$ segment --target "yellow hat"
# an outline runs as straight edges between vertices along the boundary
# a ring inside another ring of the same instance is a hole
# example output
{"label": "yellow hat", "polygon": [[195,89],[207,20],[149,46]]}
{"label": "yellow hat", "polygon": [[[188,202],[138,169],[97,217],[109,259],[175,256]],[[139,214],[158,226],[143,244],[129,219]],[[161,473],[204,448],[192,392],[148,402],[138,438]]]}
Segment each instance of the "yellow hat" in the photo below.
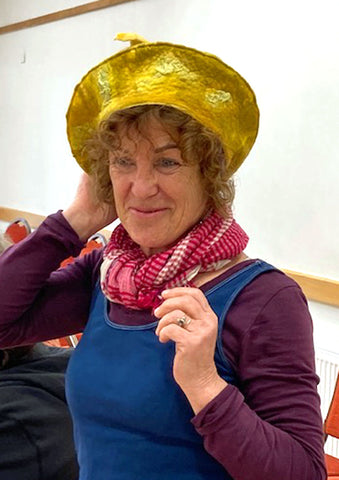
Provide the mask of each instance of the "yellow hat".
{"label": "yellow hat", "polygon": [[120,40],[130,40],[131,46],[115,54],[90,70],[75,88],[67,113],[67,133],[73,155],[81,167],[88,173],[90,166],[83,149],[86,141],[101,121],[108,118],[113,112],[135,106],[147,104],[160,104],[174,107],[190,115],[217,135],[229,157],[228,171],[230,176],[237,170],[247,156],[255,141],[258,132],[259,114],[254,92],[245,80],[233,69],[224,63],[216,56],[183,46],[163,42],[149,43],[136,34],[119,34],[116,38]]}

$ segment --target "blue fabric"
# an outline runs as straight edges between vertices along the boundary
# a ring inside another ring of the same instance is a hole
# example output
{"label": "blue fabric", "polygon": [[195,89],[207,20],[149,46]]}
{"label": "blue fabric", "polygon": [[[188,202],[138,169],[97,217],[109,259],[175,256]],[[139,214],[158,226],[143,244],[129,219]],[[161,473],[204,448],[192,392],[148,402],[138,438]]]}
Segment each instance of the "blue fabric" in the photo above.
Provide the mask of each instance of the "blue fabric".
{"label": "blue fabric", "polygon": [[[176,479],[193,480],[232,480],[224,468],[205,451],[202,438],[195,430],[190,421],[194,414],[185,396],[172,377],[172,367],[175,349],[174,343],[161,344],[154,333],[157,322],[139,326],[128,326],[119,324],[109,319],[107,302],[98,286],[94,291],[90,317],[82,338],[70,362],[67,375],[67,396],[74,423],[76,445],[80,467],[80,480],[172,480]],[[208,302],[219,317],[219,330],[215,358],[219,374],[228,382],[236,385],[236,375],[223,352],[221,334],[227,312],[234,299],[243,288],[258,275],[274,267],[259,261],[246,267],[207,291]]]}

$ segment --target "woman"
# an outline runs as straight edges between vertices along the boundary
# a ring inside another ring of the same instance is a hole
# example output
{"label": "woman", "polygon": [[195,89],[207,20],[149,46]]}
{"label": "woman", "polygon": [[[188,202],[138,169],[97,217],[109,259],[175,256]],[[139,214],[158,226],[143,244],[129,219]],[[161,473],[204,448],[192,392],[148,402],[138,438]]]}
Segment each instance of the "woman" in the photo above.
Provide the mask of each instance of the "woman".
{"label": "woman", "polygon": [[[293,281],[263,261],[248,259],[244,253],[248,237],[232,217],[233,186],[231,176],[244,160],[255,140],[258,126],[258,111],[253,92],[239,74],[213,56],[180,46],[163,43],[148,44],[132,37],[133,45],[93,68],[77,86],[67,115],[69,140],[76,160],[91,175],[83,177],[75,199],[66,210],[50,216],[26,241],[7,252],[1,263],[0,274],[9,287],[6,299],[1,291],[0,301],[4,315],[0,332],[1,343],[18,344],[85,331],[71,360],[67,376],[67,395],[73,419],[81,479],[233,479],[318,480],[326,478],[322,446],[322,425],[317,394],[311,321],[303,294]],[[63,258],[78,253],[88,237],[118,217],[120,221],[104,251],[95,251],[62,270],[55,271]]]}

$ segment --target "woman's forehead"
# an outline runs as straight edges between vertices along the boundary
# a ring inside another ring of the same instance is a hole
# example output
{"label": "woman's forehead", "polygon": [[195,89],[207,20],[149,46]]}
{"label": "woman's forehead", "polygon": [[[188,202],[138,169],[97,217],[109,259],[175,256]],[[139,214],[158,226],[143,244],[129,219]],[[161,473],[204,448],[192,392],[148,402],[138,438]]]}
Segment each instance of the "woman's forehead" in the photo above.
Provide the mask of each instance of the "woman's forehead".
{"label": "woman's forehead", "polygon": [[161,122],[154,118],[149,118],[140,124],[134,123],[130,124],[124,123],[119,125],[117,132],[120,139],[120,146],[119,150],[123,151],[132,149],[131,147],[137,148],[142,144],[147,143],[156,150],[164,149],[167,146],[171,146],[171,148],[177,148],[177,142],[178,132],[175,131],[173,127],[166,126]]}

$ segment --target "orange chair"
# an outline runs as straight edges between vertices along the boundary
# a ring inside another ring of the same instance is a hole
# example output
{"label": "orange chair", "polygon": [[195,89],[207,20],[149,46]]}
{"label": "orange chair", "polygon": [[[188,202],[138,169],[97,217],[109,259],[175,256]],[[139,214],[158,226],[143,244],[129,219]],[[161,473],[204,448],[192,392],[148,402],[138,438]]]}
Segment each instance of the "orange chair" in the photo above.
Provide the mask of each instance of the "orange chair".
{"label": "orange chair", "polygon": [[85,255],[91,252],[92,250],[97,249],[103,247],[107,244],[107,240],[104,235],[100,233],[96,233],[89,238],[85,246],[81,251],[80,253],[80,257]]}
{"label": "orange chair", "polygon": [[27,237],[31,232],[31,228],[29,224],[26,219],[22,218],[18,218],[14,220],[6,227],[5,234],[13,243],[17,243]]}
{"label": "orange chair", "polygon": [[[92,250],[100,248],[106,245],[107,244],[107,240],[104,235],[100,233],[96,233],[89,238],[86,244],[82,250],[81,251],[79,255],[81,257],[91,252]],[[66,266],[71,263],[75,260],[75,259],[76,258],[71,256],[62,261],[60,265],[61,268]]]}
{"label": "orange chair", "polygon": [[45,344],[49,346],[65,348],[69,348],[70,346],[74,346],[73,343],[71,343],[70,337],[62,337],[64,338],[57,339],[47,340],[43,342]]}
{"label": "orange chair", "polygon": [[[325,440],[326,442],[327,437],[331,436],[339,439],[339,373],[337,379],[331,402],[324,424],[324,428]],[[328,480],[334,480],[339,479],[339,458],[334,457],[328,454],[325,454],[325,458],[328,476]]]}

